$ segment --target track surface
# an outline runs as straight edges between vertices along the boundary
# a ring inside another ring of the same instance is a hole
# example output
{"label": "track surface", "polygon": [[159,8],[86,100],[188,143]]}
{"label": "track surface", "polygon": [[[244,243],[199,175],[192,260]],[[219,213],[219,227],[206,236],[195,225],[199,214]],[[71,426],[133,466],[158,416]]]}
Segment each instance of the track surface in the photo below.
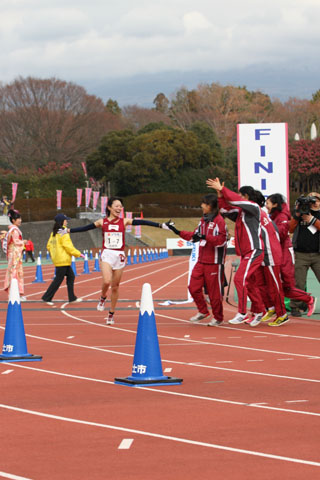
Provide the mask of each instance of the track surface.
{"label": "track surface", "polygon": [[[192,325],[188,320],[195,312],[194,303],[160,307],[159,302],[170,299],[186,299],[188,261],[187,257],[172,257],[167,259],[129,266],[125,269],[114,326],[105,326],[106,312],[97,312],[96,305],[101,283],[100,273],[81,274],[82,263],[77,263],[76,294],[84,298],[82,304],[68,304],[65,285],[57,292],[54,308],[39,300],[53,277],[54,266],[42,265],[44,284],[33,283],[36,267],[25,267],[26,294],[28,301],[21,304],[29,353],[43,355],[42,362],[0,363],[1,386],[0,415],[2,442],[0,457],[0,478],[45,480],[66,479],[153,479],[183,480],[200,479],[247,479],[251,475],[260,480],[273,478],[308,479],[320,478],[320,394],[320,321],[305,318],[293,319],[281,328],[237,326],[208,327],[200,324]],[[139,312],[135,303],[140,300],[142,285],[146,282],[151,283],[164,374],[184,378],[183,385],[151,388],[131,388],[114,384],[114,378],[129,376],[131,371]],[[7,299],[3,291],[0,295],[1,342],[6,321]],[[225,303],[225,320],[234,316],[235,308]],[[0,271],[0,283],[5,274]]]}

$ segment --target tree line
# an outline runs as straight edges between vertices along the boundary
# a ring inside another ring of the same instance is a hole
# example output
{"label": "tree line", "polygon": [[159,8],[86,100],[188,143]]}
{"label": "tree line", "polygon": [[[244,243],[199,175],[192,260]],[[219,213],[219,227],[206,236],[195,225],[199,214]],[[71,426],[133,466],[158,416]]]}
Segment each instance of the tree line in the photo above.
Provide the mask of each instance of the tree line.
{"label": "tree line", "polygon": [[[0,168],[2,193],[9,193],[6,189],[9,183],[16,180],[24,186],[18,191],[29,190],[31,196],[52,195],[56,188],[67,189],[69,196],[76,186],[85,186],[85,179],[81,166],[86,161],[89,177],[101,183],[111,182],[113,193],[124,195],[159,191],[196,193],[203,191],[203,180],[209,175],[220,175],[231,188],[237,185],[236,127],[238,123],[288,122],[289,135],[289,161],[291,188],[297,192],[319,189],[320,177],[320,140],[310,141],[310,127],[314,122],[319,130],[320,108],[320,91],[314,93],[311,100],[291,98],[287,102],[282,102],[258,91],[250,91],[245,87],[223,86],[217,83],[203,84],[192,90],[181,87],[168,98],[162,92],[156,95],[152,108],[143,108],[136,105],[120,107],[115,99],[109,99],[105,104],[100,98],[89,94],[79,85],[54,78],[47,79],[25,78],[19,77],[10,84],[0,85]],[[294,136],[298,133],[301,140],[295,141]]]}

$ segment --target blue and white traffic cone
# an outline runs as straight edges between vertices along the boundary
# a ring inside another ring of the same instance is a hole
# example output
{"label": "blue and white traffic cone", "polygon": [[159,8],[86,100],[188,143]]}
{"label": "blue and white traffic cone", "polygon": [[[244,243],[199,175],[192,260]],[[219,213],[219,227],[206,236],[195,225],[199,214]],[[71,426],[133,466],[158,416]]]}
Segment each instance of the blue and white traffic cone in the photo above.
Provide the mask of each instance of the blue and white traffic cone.
{"label": "blue and white traffic cone", "polygon": [[159,260],[160,256],[159,258],[158,250],[159,249],[155,248],[155,260]]}
{"label": "blue and white traffic cone", "polygon": [[84,266],[84,270],[83,268],[82,274],[90,274],[91,272],[89,270],[88,257],[87,253],[85,253]]}
{"label": "blue and white traffic cone", "polygon": [[133,264],[137,264],[137,253],[136,249],[134,249],[133,256]]}
{"label": "blue and white traffic cone", "polygon": [[0,362],[27,361],[40,361],[43,357],[34,355],[28,353],[25,333],[23,321],[18,282],[16,278],[13,278],[11,282],[10,288],[7,314],[2,353],[0,356]]}
{"label": "blue and white traffic cone", "polygon": [[24,261],[26,261],[26,252],[27,251],[23,250],[23,254],[22,259]]}
{"label": "blue and white traffic cone", "polygon": [[136,340],[134,356],[131,376],[123,378],[115,378],[115,383],[128,386],[140,387],[144,386],[177,385],[182,383],[182,379],[164,376],[163,373],[155,318],[151,288],[150,284],[146,283],[143,285],[140,306],[140,310]]}
{"label": "blue and white traffic cone", "polygon": [[95,272],[99,272],[101,271],[100,268],[99,262],[98,253],[95,254],[95,259],[93,271]]}
{"label": "blue and white traffic cone", "polygon": [[43,281],[42,269],[41,262],[41,258],[42,257],[38,256],[37,261],[36,273],[35,280],[31,283],[45,283],[44,279]]}
{"label": "blue and white traffic cone", "polygon": [[90,260],[93,260],[93,254],[91,249],[90,251],[90,255],[89,256]]}
{"label": "blue and white traffic cone", "polygon": [[131,265],[132,264],[131,259],[131,251],[129,248],[127,255],[127,265]]}
{"label": "blue and white traffic cone", "polygon": [[73,256],[72,255],[71,267],[73,271],[75,276],[78,276],[77,272],[76,265],[75,257]]}
{"label": "blue and white traffic cone", "polygon": [[142,263],[143,259],[142,258],[142,252],[140,248],[139,251],[139,263]]}
{"label": "blue and white traffic cone", "polygon": [[50,259],[50,255],[48,251],[46,253],[46,260],[49,260]]}

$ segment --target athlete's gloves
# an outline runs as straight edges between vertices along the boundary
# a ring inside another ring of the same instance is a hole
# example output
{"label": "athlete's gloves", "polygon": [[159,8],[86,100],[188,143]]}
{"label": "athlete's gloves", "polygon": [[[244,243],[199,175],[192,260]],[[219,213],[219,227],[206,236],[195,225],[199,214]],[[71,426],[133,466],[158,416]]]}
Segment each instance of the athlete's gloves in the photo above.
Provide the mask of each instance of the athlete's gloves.
{"label": "athlete's gloves", "polygon": [[85,255],[84,254],[80,254],[80,257],[84,259],[85,259]]}
{"label": "athlete's gloves", "polygon": [[207,237],[203,234],[198,233],[198,232],[193,234],[192,239],[193,243],[199,242],[199,241],[204,239]]}
{"label": "athlete's gloves", "polygon": [[171,218],[170,220],[166,222],[161,224],[161,228],[167,230],[172,230],[171,226],[172,228],[175,224],[173,220],[172,222]]}
{"label": "athlete's gloves", "polygon": [[176,235],[180,235],[180,231],[179,230],[175,228],[174,223],[172,220],[167,221],[165,224],[162,225],[166,225],[166,229],[173,231]]}

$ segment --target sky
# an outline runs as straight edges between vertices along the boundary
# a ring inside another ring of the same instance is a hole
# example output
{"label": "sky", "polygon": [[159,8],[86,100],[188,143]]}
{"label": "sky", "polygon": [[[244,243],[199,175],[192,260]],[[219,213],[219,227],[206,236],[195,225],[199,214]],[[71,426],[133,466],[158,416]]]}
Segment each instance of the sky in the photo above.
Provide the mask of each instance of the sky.
{"label": "sky", "polygon": [[194,88],[200,83],[218,82],[224,84],[246,85],[249,89],[259,90],[284,100],[290,96],[309,98],[320,86],[319,48],[320,44],[320,0],[187,0],[0,0],[0,82],[5,85],[18,77],[58,78],[76,83],[85,87],[88,93],[98,95],[105,100],[110,97],[118,100],[120,104],[133,104],[148,105],[160,90],[168,96],[181,87]]}

